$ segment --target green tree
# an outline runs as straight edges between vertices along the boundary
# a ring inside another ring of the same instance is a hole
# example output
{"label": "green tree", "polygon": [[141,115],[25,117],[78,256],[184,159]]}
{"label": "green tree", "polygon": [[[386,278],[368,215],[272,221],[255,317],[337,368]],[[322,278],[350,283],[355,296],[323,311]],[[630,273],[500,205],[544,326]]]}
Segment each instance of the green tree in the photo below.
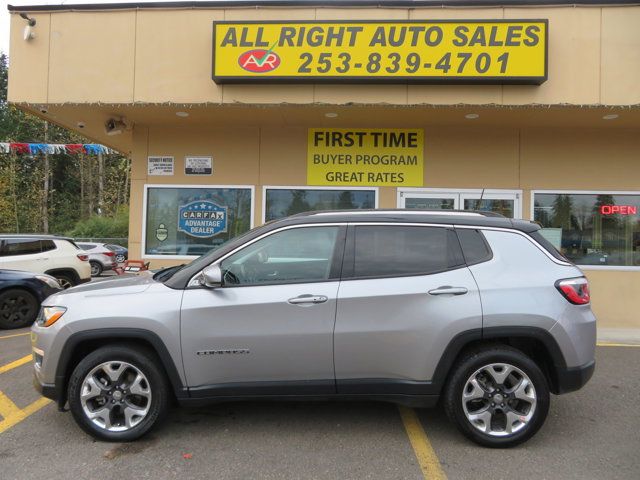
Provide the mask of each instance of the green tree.
{"label": "green tree", "polygon": [[[43,155],[35,155],[0,153],[0,232],[41,232],[45,230],[54,233],[63,233],[74,229],[75,224],[96,215],[114,219],[120,215],[120,207],[128,204],[130,162],[126,157],[115,155],[105,155],[102,182],[98,177],[98,158],[94,155],[70,155],[61,153],[49,155],[46,161]],[[46,122],[7,103],[8,67],[7,55],[0,54],[0,142],[39,143],[61,143],[91,143],[86,139],[62,127]],[[102,197],[102,204],[97,200]]]}

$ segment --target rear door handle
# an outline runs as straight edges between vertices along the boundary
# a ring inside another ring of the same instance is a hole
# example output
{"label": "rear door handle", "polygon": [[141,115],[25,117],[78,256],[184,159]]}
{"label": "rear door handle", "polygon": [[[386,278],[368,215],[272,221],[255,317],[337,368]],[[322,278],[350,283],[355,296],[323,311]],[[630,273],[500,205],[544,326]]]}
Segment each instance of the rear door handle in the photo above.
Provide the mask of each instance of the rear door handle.
{"label": "rear door handle", "polygon": [[441,286],[435,289],[430,290],[427,292],[431,295],[462,295],[468,293],[468,289],[464,287]]}
{"label": "rear door handle", "polygon": [[308,294],[306,295],[301,295],[297,297],[292,298],[288,300],[288,303],[295,305],[314,304],[325,303],[328,299],[328,297],[321,295],[312,295]]}

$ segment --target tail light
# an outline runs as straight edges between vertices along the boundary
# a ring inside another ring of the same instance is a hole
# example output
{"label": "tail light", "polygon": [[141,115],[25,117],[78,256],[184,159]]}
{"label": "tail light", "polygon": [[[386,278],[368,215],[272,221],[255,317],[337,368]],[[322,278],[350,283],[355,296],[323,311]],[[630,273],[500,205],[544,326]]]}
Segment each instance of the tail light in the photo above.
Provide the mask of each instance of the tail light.
{"label": "tail light", "polygon": [[77,254],[77,257],[82,261],[88,261],[89,257],[89,255],[87,254]]}
{"label": "tail light", "polygon": [[103,252],[103,255],[110,257],[114,257],[115,255],[115,253],[111,251],[107,251],[109,252]]}
{"label": "tail light", "polygon": [[556,281],[555,285],[562,295],[571,303],[577,305],[582,305],[590,303],[590,293],[587,279],[584,277],[579,277]]}

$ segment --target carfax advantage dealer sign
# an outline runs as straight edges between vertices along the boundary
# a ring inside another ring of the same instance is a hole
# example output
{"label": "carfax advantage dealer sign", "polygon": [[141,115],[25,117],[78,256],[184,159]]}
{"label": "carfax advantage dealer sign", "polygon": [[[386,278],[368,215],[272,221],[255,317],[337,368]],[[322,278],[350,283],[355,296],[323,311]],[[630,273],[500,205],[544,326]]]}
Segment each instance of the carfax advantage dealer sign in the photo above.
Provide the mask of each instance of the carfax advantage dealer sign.
{"label": "carfax advantage dealer sign", "polygon": [[321,83],[455,83],[542,84],[547,78],[547,53],[548,20],[462,20],[390,21],[228,22],[213,22],[213,80],[217,83]]}

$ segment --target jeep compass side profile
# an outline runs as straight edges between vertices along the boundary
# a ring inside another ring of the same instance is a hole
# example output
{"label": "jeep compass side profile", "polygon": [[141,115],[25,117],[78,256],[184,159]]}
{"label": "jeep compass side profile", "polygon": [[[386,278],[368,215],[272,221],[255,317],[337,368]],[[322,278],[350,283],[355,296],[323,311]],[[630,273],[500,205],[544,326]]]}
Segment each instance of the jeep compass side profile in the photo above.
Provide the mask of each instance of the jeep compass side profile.
{"label": "jeep compass side profile", "polygon": [[32,331],[36,389],[62,406],[67,403],[79,426],[94,437],[111,441],[131,441],[145,434],[164,417],[172,398],[185,405],[258,398],[312,399],[329,397],[388,401],[424,408],[442,401],[449,417],[466,437],[488,447],[506,447],[521,443],[536,433],[547,417],[551,393],[560,394],[580,389],[594,372],[596,327],[586,277],[545,239],[537,224],[479,212],[377,210],[305,213],[266,224],[228,242],[184,266],[166,268],[158,273],[79,286],[47,298]]}

